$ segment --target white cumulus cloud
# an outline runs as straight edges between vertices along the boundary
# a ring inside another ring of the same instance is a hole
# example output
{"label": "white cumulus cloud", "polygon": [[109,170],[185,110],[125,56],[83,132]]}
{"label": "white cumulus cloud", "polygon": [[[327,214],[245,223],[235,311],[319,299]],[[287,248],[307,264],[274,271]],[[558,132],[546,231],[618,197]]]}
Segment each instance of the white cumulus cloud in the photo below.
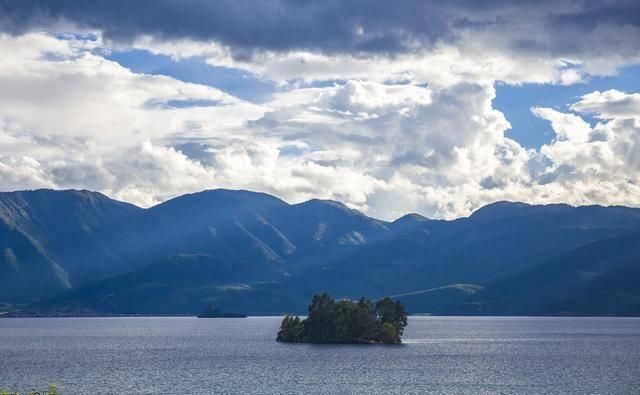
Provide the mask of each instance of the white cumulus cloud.
{"label": "white cumulus cloud", "polygon": [[[56,37],[39,32],[19,36],[0,35],[0,189],[7,190],[42,187],[93,189],[146,207],[180,194],[215,187],[252,189],[272,193],[294,203],[316,197],[340,200],[373,216],[391,219],[412,211],[435,217],[452,218],[467,214],[485,204],[504,199],[536,203],[559,202],[639,205],[640,179],[640,115],[638,94],[617,91],[593,92],[576,100],[567,111],[534,106],[533,114],[550,122],[556,138],[538,150],[526,149],[507,135],[511,124],[493,105],[495,80],[574,83],[580,75],[561,75],[584,64],[543,58],[528,64],[529,59],[511,59],[480,50],[461,53],[459,47],[435,47],[428,53],[399,55],[397,62],[387,58],[349,58],[344,55],[262,53],[263,58],[244,64],[258,74],[283,83],[269,101],[259,105],[246,102],[218,89],[165,76],[136,73],[101,55],[102,41],[72,37]],[[202,52],[224,54],[224,48],[193,45],[175,53],[176,58]],[[336,77],[332,83],[310,84],[313,79],[324,80]],[[166,43],[157,52],[175,50]],[[240,61],[227,58],[236,67]]]}

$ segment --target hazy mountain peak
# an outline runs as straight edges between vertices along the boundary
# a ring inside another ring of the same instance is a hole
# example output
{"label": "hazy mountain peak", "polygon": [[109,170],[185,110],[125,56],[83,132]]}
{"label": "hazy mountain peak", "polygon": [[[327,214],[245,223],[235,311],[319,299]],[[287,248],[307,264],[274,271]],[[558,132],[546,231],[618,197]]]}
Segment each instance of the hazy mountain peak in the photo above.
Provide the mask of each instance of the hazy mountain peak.
{"label": "hazy mountain peak", "polygon": [[565,204],[532,205],[527,203],[507,201],[498,201],[484,206],[473,212],[470,218],[475,219],[497,219],[501,218],[525,215],[554,212],[555,213],[564,212],[574,208],[575,207]]}
{"label": "hazy mountain peak", "polygon": [[431,220],[431,219],[416,213],[408,213],[410,214],[406,214],[392,222],[392,223],[397,224],[408,222],[426,222]]}
{"label": "hazy mountain peak", "polygon": [[304,202],[296,204],[296,206],[321,207],[325,207],[338,209],[351,212],[356,210],[351,209],[343,203],[337,201],[326,199],[321,199],[315,198]]}
{"label": "hazy mountain peak", "polygon": [[399,234],[412,232],[419,229],[424,225],[432,221],[428,218],[416,213],[411,213],[403,216],[397,219],[388,225],[394,234]]}
{"label": "hazy mountain peak", "polygon": [[0,192],[0,198],[5,199],[10,199],[27,201],[31,199],[41,199],[62,198],[77,199],[112,200],[108,197],[100,192],[91,191],[84,189],[80,190],[74,189],[58,190],[54,189],[40,188],[42,189],[25,190],[5,192]]}
{"label": "hazy mountain peak", "polygon": [[272,195],[266,193],[243,190],[221,189],[210,189],[178,196],[168,200],[154,207],[165,205],[170,205],[179,202],[189,202],[209,200],[221,200],[241,202],[256,203],[260,202],[281,205],[289,205],[286,202]]}

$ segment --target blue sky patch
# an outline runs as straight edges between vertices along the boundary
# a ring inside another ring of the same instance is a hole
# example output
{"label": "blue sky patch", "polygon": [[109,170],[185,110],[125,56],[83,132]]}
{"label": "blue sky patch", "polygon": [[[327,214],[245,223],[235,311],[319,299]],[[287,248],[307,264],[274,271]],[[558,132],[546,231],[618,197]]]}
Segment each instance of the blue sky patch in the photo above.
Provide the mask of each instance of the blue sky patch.
{"label": "blue sky patch", "polygon": [[[527,148],[537,148],[550,142],[555,135],[548,121],[537,117],[530,111],[531,107],[548,107],[563,112],[570,112],[569,106],[579,100],[581,96],[597,90],[602,91],[614,89],[629,93],[640,92],[640,65],[621,69],[617,76],[592,78],[586,83],[567,86],[544,84],[526,84],[519,86],[496,83],[496,97],[493,102],[494,107],[504,113],[506,118],[512,124],[512,129],[507,132],[507,136],[515,140]],[[580,114],[586,121],[593,124],[597,121],[590,115]]]}
{"label": "blue sky patch", "polygon": [[201,84],[215,87],[241,99],[256,103],[262,103],[268,101],[276,90],[275,85],[255,77],[243,70],[208,65],[202,58],[188,58],[174,61],[170,56],[153,54],[143,50],[131,50],[129,51],[115,51],[108,55],[108,59],[115,61],[134,72],[157,75],[166,75],[182,81]]}

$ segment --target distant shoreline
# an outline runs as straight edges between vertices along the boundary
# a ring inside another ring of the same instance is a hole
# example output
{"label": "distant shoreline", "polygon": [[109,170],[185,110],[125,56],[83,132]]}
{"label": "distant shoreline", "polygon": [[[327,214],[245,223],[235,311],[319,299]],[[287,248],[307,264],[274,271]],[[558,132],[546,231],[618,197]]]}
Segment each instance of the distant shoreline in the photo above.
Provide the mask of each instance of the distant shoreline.
{"label": "distant shoreline", "polygon": [[[197,318],[197,314],[22,314],[0,313],[0,319],[23,318]],[[409,318],[432,317],[436,318],[453,317],[476,317],[480,318],[484,317],[489,318],[494,317],[517,318],[613,318],[640,318],[640,315],[584,315],[558,314],[554,315],[550,314],[528,315],[498,314],[485,315],[469,314],[409,314]],[[276,317],[284,317],[286,313],[279,314],[274,312],[273,314],[248,314],[247,318]],[[297,314],[303,318],[306,314]]]}

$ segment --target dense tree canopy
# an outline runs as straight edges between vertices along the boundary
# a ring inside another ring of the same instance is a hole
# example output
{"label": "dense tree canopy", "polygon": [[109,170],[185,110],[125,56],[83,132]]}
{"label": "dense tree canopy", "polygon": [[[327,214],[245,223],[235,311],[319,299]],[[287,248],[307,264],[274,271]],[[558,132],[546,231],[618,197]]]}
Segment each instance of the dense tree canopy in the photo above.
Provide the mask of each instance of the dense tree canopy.
{"label": "dense tree canopy", "polygon": [[349,300],[334,301],[328,293],[315,295],[308,309],[308,317],[303,320],[296,316],[285,316],[277,336],[277,341],[288,342],[331,343],[373,343],[396,344],[401,342],[401,337],[407,324],[407,316],[404,306],[399,302],[387,297],[374,303],[363,298],[356,302]]}

